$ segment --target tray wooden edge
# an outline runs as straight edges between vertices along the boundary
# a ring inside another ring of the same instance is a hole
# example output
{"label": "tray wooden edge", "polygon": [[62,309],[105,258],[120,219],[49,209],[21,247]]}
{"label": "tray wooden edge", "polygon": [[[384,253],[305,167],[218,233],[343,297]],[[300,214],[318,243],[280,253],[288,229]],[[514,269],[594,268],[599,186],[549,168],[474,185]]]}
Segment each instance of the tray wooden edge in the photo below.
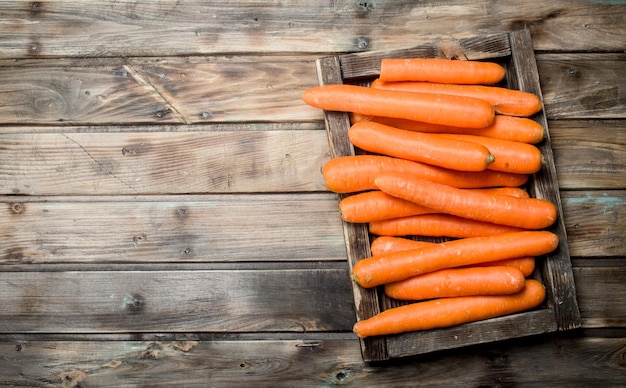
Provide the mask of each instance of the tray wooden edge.
{"label": "tray wooden edge", "polygon": [[[371,337],[360,340],[362,357],[365,362],[374,362],[496,341],[581,328],[582,321],[576,298],[576,292],[561,202],[545,110],[533,117],[544,127],[546,138],[539,146],[546,160],[541,171],[533,175],[529,189],[532,196],[550,200],[556,205],[559,217],[550,230],[559,236],[560,242],[558,249],[541,260],[540,276],[547,290],[547,300],[545,308],[504,317],[495,318],[453,327],[385,337]],[[405,50],[371,52],[337,55],[320,58],[316,61],[319,84],[339,84],[348,81],[356,83],[360,80],[376,75],[380,66],[380,60],[385,57],[461,57],[468,60],[510,58],[507,67],[507,79],[510,87],[534,93],[543,101],[530,32],[526,29],[485,37],[475,37],[424,44]],[[346,135],[350,125],[349,115],[344,112],[325,111],[324,115],[331,157],[354,155],[355,150]],[[367,226],[342,222],[350,271],[359,259],[371,256]],[[376,289],[365,289],[352,282],[356,316],[357,320],[367,319],[381,311],[380,299]],[[444,344],[443,338],[455,339]]]}

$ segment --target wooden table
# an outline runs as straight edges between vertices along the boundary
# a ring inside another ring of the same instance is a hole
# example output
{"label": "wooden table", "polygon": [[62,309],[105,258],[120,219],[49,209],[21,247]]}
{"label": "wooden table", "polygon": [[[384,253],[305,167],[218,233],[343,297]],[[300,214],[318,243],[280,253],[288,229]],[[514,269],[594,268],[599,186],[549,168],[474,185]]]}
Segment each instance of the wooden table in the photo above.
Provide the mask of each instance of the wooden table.
{"label": "wooden table", "polygon": [[[337,385],[432,386],[590,385],[615,386],[626,382],[626,26],[626,5],[619,1],[506,1],[439,2],[384,1],[284,2],[149,2],[5,1],[0,4],[0,308],[0,386],[324,386]],[[522,28],[531,31],[551,136],[583,327],[577,330],[487,344],[373,364],[363,363],[358,340],[351,331],[355,315],[337,198],[324,187],[319,168],[330,158],[322,112],[302,104],[302,91],[318,83],[314,60],[328,54],[407,48],[424,41],[508,32]]]}

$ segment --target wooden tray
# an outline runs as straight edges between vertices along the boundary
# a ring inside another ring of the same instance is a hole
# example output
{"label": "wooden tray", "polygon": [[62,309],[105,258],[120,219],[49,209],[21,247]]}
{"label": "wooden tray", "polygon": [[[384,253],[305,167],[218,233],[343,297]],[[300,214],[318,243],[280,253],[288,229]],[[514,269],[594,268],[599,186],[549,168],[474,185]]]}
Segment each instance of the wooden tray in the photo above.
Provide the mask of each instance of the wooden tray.
{"label": "wooden tray", "polygon": [[[537,259],[537,267],[533,276],[543,282],[547,290],[546,302],[539,308],[531,311],[447,328],[389,336],[372,337],[361,340],[362,358],[367,362],[378,361],[483,343],[577,328],[581,326],[581,319],[578,307],[556,173],[546,118],[543,110],[532,118],[543,125],[546,131],[546,138],[539,146],[545,158],[544,167],[529,180],[528,189],[531,196],[551,200],[557,207],[560,216],[550,230],[560,237],[560,246],[555,252]],[[387,57],[438,57],[474,60],[487,60],[500,63],[507,68],[506,87],[532,92],[542,98],[537,68],[530,34],[527,29],[504,34],[434,42],[420,45],[404,50],[358,53],[324,57],[317,60],[317,68],[320,84],[337,84],[344,83],[365,85],[379,74],[381,59]],[[325,111],[326,128],[332,157],[355,154],[355,150],[346,135],[350,124],[348,113]],[[389,307],[397,306],[400,302],[389,299],[378,289],[364,289],[353,282],[353,291],[357,320],[366,319]],[[370,256],[370,238],[366,224],[343,223],[344,232],[350,269],[359,259]]]}

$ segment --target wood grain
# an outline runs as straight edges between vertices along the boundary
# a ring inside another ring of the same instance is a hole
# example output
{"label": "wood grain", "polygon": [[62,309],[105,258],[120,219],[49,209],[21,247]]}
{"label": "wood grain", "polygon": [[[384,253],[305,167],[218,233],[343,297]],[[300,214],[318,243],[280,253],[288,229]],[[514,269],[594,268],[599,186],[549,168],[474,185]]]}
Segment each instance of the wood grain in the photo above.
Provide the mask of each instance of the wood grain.
{"label": "wood grain", "polygon": [[195,331],[218,332],[300,332],[349,330],[355,320],[351,301],[348,268],[344,269],[327,269],[273,270],[260,268],[248,270],[172,271],[75,271],[53,272],[0,272],[0,299],[3,307],[0,312],[0,333],[84,333],[162,332],[191,332]]}
{"label": "wood grain", "polygon": [[397,361],[392,364],[372,365],[361,362],[358,339],[337,336],[328,338],[322,336],[312,339],[251,341],[239,340],[198,341],[194,340],[168,341],[106,341],[12,342],[0,343],[0,384],[4,386],[30,386],[53,385],[81,386],[132,385],[167,386],[203,386],[209,383],[215,386],[237,386],[241,385],[282,387],[305,386],[378,386],[411,387],[418,375],[420,386],[430,387],[447,386],[511,386],[519,384],[533,386],[621,386],[625,370],[623,355],[626,350],[626,338],[609,338],[544,336],[488,346],[481,346]]}
{"label": "wood grain", "polygon": [[0,155],[0,193],[7,194],[46,195],[113,194],[172,194],[258,192],[291,192],[318,191],[326,189],[319,169],[328,158],[328,145],[323,139],[323,131],[274,131],[254,130],[252,125],[241,131],[195,132],[96,133],[0,134],[0,141],[3,151]]}
{"label": "wood grain", "polygon": [[96,198],[53,198],[37,199],[4,197],[0,220],[0,264],[87,263],[95,264],[128,263],[254,262],[264,261],[293,262],[312,260],[345,260],[345,250],[336,198],[333,194],[313,193],[309,194],[279,194],[180,196],[168,197],[158,196],[123,198],[114,197]]}
{"label": "wood grain", "polygon": [[624,76],[624,70],[626,66],[626,54],[573,54],[565,55],[544,54],[536,56],[541,80],[542,91],[547,102],[547,114],[550,119],[573,118],[626,118],[626,80]]}
{"label": "wood grain", "polygon": [[583,192],[573,191],[561,192],[564,209],[567,234],[572,256],[587,257],[626,257],[626,190],[607,190],[605,191],[587,191]]}
{"label": "wood grain", "polygon": [[[626,7],[619,2],[555,1],[541,3],[512,1],[463,0],[447,6],[433,0],[415,3],[398,0],[372,3],[341,0],[330,3],[295,1],[280,4],[239,1],[235,4],[220,2],[167,1],[136,3],[105,1],[85,7],[79,2],[64,1],[46,2],[2,1],[0,13],[7,22],[0,25],[0,56],[5,58],[78,56],[85,57],[175,56],[248,52],[253,53],[326,53],[408,48],[411,42],[432,40],[435,36],[462,37],[507,32],[524,28],[532,29],[536,49],[558,51],[622,51],[625,34],[619,23],[624,17]],[[377,26],[381,21],[385,21],[384,28]]]}

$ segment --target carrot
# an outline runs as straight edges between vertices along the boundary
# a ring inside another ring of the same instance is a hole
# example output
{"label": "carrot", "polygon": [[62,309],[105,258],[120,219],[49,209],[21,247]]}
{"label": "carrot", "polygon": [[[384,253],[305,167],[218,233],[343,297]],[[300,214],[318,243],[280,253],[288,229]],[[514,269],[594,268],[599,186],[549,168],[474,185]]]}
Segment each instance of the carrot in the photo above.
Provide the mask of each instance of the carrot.
{"label": "carrot", "polygon": [[481,128],[492,124],[495,114],[493,107],[486,101],[469,97],[427,93],[417,93],[375,89],[361,86],[342,84],[330,84],[310,88],[305,91],[302,97],[304,102],[312,106],[326,110],[335,111],[353,112],[362,114],[389,117],[395,117],[445,125],[462,126],[473,128]]}
{"label": "carrot", "polygon": [[534,271],[535,267],[535,258],[530,256],[526,257],[523,257],[511,259],[499,260],[490,262],[474,264],[473,267],[486,266],[506,266],[513,267],[521,271],[524,276],[529,276]]}
{"label": "carrot", "polygon": [[417,249],[397,252],[361,259],[353,266],[352,275],[355,282],[364,288],[368,288],[405,279],[411,277],[438,270],[500,260],[530,256],[538,256],[554,251],[558,245],[558,236],[548,231],[522,231],[489,236],[459,239]]}
{"label": "carrot", "polygon": [[380,75],[380,79],[387,81],[422,81],[459,84],[494,84],[503,80],[506,74],[505,69],[497,63],[487,62],[453,60],[440,58],[410,58],[406,59],[386,58],[381,60]]}
{"label": "carrot", "polygon": [[480,192],[490,194],[505,195],[512,196],[520,198],[528,198],[530,197],[528,193],[525,189],[517,187],[495,187],[491,188],[468,189],[476,192]]}
{"label": "carrot", "polygon": [[[389,253],[404,251],[435,245],[434,243],[419,241],[401,237],[385,236],[381,236],[374,239],[370,245],[370,249],[372,256],[377,256]],[[474,264],[470,267],[489,266],[507,266],[516,268],[522,272],[524,276],[528,276],[535,270],[535,257],[523,257],[510,259],[506,259]]]}
{"label": "carrot", "polygon": [[537,122],[529,118],[503,115],[496,115],[492,124],[484,128],[469,128],[449,126],[437,125],[411,120],[374,116],[351,114],[351,124],[361,121],[367,120],[376,122],[401,129],[432,133],[447,133],[470,134],[513,141],[530,144],[536,144],[540,142],[545,138],[545,134],[543,126]]}
{"label": "carrot", "polygon": [[528,229],[540,229],[548,227],[555,222],[557,215],[556,207],[552,202],[537,198],[519,198],[502,195],[493,195],[455,188],[451,186],[407,175],[395,174],[386,174],[375,177],[375,185],[384,192],[397,197],[414,202],[437,211],[470,219],[502,225]]}
{"label": "carrot", "polygon": [[352,195],[341,200],[339,204],[342,219],[347,222],[360,223],[365,223],[374,221],[423,214],[433,213],[434,211],[409,201],[394,197],[377,190]]}
{"label": "carrot", "polygon": [[363,150],[375,153],[424,163],[450,169],[462,171],[484,171],[494,159],[487,148],[479,144],[473,139],[469,141],[446,138],[442,139],[441,134],[430,134],[399,129],[369,121],[364,121],[354,124],[349,128],[348,135],[351,142],[356,146]]}
{"label": "carrot", "polygon": [[356,156],[343,156],[330,159],[322,168],[322,173],[325,183],[329,190],[338,193],[350,193],[376,189],[375,178],[383,173],[399,173],[423,178],[461,188],[500,187],[498,186],[515,187],[525,184],[528,179],[528,175],[513,174],[488,170],[477,172],[456,171],[407,160],[378,155],[358,155]]}
{"label": "carrot", "polygon": [[413,240],[407,238],[388,236],[380,236],[373,240],[370,245],[370,249],[372,256],[376,256],[388,253],[397,252],[425,247],[434,245],[434,243]]}
{"label": "carrot", "polygon": [[482,267],[470,267],[445,269],[405,279],[401,281],[391,283],[384,285],[384,293],[389,297],[400,300],[418,300],[476,295],[498,295],[511,294],[521,291],[525,283],[525,276],[520,270],[513,267],[501,266],[486,266]]}
{"label": "carrot", "polygon": [[368,319],[358,321],[353,328],[354,333],[361,338],[380,335],[398,334],[407,332],[448,327],[465,323],[483,320],[529,310],[540,305],[545,298],[545,289],[539,281],[528,278],[522,291],[511,295],[500,295],[470,296],[438,299],[410,304],[386,310]]}
{"label": "carrot", "polygon": [[447,214],[436,213],[432,214],[423,214],[369,222],[369,229],[370,233],[380,236],[418,236],[441,237],[461,238],[487,236],[524,230],[525,229],[515,227],[474,220],[462,217]]}
{"label": "carrot", "polygon": [[378,89],[422,93],[428,93],[445,94],[475,98],[487,101],[493,106],[496,113],[506,115],[522,117],[528,117],[542,110],[542,105],[541,100],[534,94],[528,92],[500,87],[479,85],[462,85],[427,82],[383,82],[379,79],[372,83],[371,87]]}
{"label": "carrot", "polygon": [[486,167],[492,170],[522,174],[532,174],[540,170],[543,162],[543,158],[540,150],[533,145],[508,140],[496,139],[481,136],[458,134],[439,134],[438,136],[462,141],[475,142],[487,148],[491,154],[495,157],[495,160]]}

